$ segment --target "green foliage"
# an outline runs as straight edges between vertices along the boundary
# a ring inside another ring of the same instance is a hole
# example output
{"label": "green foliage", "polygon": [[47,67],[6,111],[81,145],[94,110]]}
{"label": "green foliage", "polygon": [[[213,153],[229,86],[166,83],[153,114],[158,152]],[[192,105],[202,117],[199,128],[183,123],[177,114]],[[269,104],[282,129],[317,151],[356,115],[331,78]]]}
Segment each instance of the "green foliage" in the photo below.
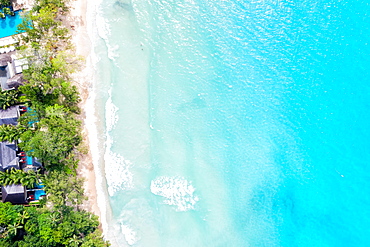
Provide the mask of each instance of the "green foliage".
{"label": "green foliage", "polygon": [[27,172],[22,171],[24,170],[9,169],[3,172],[0,172],[0,185],[4,186],[8,185],[17,184],[21,184],[29,188],[33,188],[34,184],[38,182],[41,176],[35,172],[31,170]]}
{"label": "green foliage", "polygon": [[10,0],[0,0],[0,6],[11,6]]}
{"label": "green foliage", "polygon": [[85,241],[82,243],[81,247],[107,247],[111,245],[107,242],[103,240],[102,233],[98,230],[96,230],[92,233],[91,233],[85,237]]}
{"label": "green foliage", "polygon": [[[24,228],[24,224],[28,218],[28,215],[23,206],[19,205],[12,205],[9,203],[0,203],[0,234],[2,239],[16,240],[20,238]],[[2,246],[10,246],[11,240],[10,242],[6,241],[7,245]]]}
{"label": "green foliage", "polygon": [[66,12],[67,11],[69,10],[68,6],[65,4],[69,2],[65,0],[36,0],[34,10],[37,11],[44,7],[45,6],[51,5],[54,6],[62,11]]}
{"label": "green foliage", "polygon": [[77,87],[73,85],[69,84],[71,83],[66,81],[62,83],[61,84],[61,92],[60,97],[62,97],[62,101],[64,106],[71,110],[72,112],[76,113],[80,113],[80,110],[77,104],[80,102],[80,99]]}
{"label": "green foliage", "polygon": [[16,126],[10,125],[0,125],[0,141],[5,141],[12,142],[19,139],[23,132],[27,131],[27,129],[20,125]]}
{"label": "green foliage", "polygon": [[22,22],[18,27],[18,32],[26,32],[21,38],[23,41],[31,45],[34,49],[38,49],[42,47],[50,51],[62,50],[63,46],[69,43],[68,38],[69,30],[62,26],[59,15],[60,15],[63,9],[67,9],[60,4],[55,4],[51,2],[43,2],[41,6],[37,6],[29,13],[24,15]]}
{"label": "green foliage", "polygon": [[17,32],[20,33],[26,33],[26,35],[23,35],[21,39],[22,39],[23,42],[28,43],[29,43],[32,48],[38,49],[40,46],[39,41],[41,40],[42,34],[35,26],[33,23],[32,16],[32,12],[27,12],[23,14],[22,23],[17,26]]}
{"label": "green foliage", "polygon": [[6,7],[5,6],[2,10],[5,15],[11,15],[11,14],[12,10],[11,12],[10,8]]}
{"label": "green foliage", "polygon": [[[78,104],[80,100],[77,88],[72,85],[70,76],[78,67],[81,60],[74,55],[70,41],[69,30],[63,26],[61,20],[68,9],[66,0],[35,0],[35,5],[32,10],[24,14],[23,22],[18,26],[18,30],[27,32],[20,37],[21,52],[28,53],[29,69],[23,71],[23,75],[27,83],[19,88],[19,94],[10,96],[0,94],[0,107],[7,107],[22,102],[33,110],[21,115],[18,126],[0,126],[0,140],[20,140],[19,147],[30,155],[39,158],[47,169],[46,175],[42,177],[47,195],[47,199],[43,199],[38,207],[26,207],[0,203],[0,246],[36,247],[59,246],[105,247],[110,245],[102,239],[102,234],[98,229],[99,222],[97,217],[81,209],[80,206],[85,198],[83,191],[83,179],[76,177],[77,158],[78,154],[77,149],[82,140],[81,131],[81,123],[75,117],[80,111]],[[11,170],[0,174],[0,182],[4,184],[21,183],[27,186],[31,186],[41,177],[36,173]]]}
{"label": "green foliage", "polygon": [[0,203],[0,226],[3,227],[16,223],[17,223],[18,215],[19,211],[15,209],[13,205],[11,203],[7,202],[5,203]]}
{"label": "green foliage", "polygon": [[45,109],[45,117],[41,119],[37,124],[37,128],[34,130],[30,130],[22,133],[20,139],[22,142],[18,144],[21,148],[32,156],[37,157],[48,167],[51,169],[55,166],[63,163],[75,148],[79,145],[82,140],[80,132],[81,122],[72,117],[68,110],[63,107],[58,105],[50,106]]}
{"label": "green foliage", "polygon": [[45,52],[45,54],[40,55],[39,59],[32,64],[28,70],[24,72],[24,78],[29,82],[19,88],[19,90],[24,94],[24,98],[28,99],[30,105],[38,112],[42,115],[45,108],[56,104],[62,105],[69,110],[75,113],[80,112],[77,105],[80,101],[79,95],[76,87],[71,85],[69,81],[69,74],[76,67],[78,59],[71,59],[71,64],[66,61],[65,55],[61,56],[57,55],[54,59],[49,52]]}
{"label": "green foliage", "polygon": [[10,203],[0,203],[0,233],[1,237],[0,242],[1,246],[39,247],[54,246],[69,246],[102,247],[109,246],[102,238],[98,228],[99,223],[97,217],[85,211],[76,211],[74,208],[66,206],[60,207],[57,211],[53,209],[18,206],[11,205]]}
{"label": "green foliage", "polygon": [[[18,27],[18,32],[26,32],[26,34],[22,37],[23,41],[28,42],[26,43],[40,42],[42,38],[48,34],[50,29],[56,28],[60,25],[60,21],[55,20],[56,17],[57,9],[51,6],[46,6],[40,10],[39,14],[31,11],[23,16],[22,23]],[[36,47],[32,45],[33,48],[38,48]]]}
{"label": "green foliage", "polygon": [[83,179],[71,175],[64,172],[59,171],[49,172],[44,181],[45,185],[45,190],[48,195],[48,201],[53,203],[55,207],[60,207],[64,205],[70,205],[76,207],[83,202],[86,198],[83,193],[84,193],[83,186]]}
{"label": "green foliage", "polygon": [[6,109],[11,106],[19,104],[20,102],[19,103],[20,92],[16,90],[8,90],[6,91],[0,91],[0,108],[2,109]]}
{"label": "green foliage", "polygon": [[66,207],[60,212],[46,212],[40,215],[38,219],[39,230],[39,234],[41,238],[45,240],[51,245],[61,244],[64,246],[70,246],[71,243],[79,243],[83,242],[83,237],[93,232],[98,226],[98,222],[96,217],[85,211],[73,211],[71,207]]}

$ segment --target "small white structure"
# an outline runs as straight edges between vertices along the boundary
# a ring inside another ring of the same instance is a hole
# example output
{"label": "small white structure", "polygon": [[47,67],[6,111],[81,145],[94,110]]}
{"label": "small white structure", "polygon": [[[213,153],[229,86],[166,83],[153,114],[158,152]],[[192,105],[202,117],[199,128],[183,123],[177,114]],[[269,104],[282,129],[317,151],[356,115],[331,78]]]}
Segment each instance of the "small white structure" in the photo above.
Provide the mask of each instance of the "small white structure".
{"label": "small white structure", "polygon": [[24,82],[23,78],[22,73],[24,69],[28,69],[28,63],[27,59],[17,57],[16,54],[2,54],[4,55],[0,55],[0,82],[2,90],[9,90],[14,89],[23,84],[23,80]]}
{"label": "small white structure", "polygon": [[17,58],[17,56],[15,55],[10,56],[12,57],[12,62],[15,70],[15,74],[17,74],[22,73],[23,69],[28,69],[28,63],[27,59],[23,58]]}

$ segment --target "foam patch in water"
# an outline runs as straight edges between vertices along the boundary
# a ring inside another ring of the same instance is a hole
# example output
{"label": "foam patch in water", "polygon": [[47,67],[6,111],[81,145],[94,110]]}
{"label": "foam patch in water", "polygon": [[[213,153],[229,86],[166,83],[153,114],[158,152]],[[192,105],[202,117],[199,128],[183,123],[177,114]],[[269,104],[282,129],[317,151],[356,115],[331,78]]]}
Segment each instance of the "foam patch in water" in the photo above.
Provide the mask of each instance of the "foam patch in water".
{"label": "foam patch in water", "polygon": [[161,176],[152,181],[151,182],[151,191],[153,194],[165,197],[164,203],[171,205],[177,206],[177,211],[187,211],[195,208],[193,207],[199,199],[195,194],[194,196],[195,189],[191,183],[191,182],[182,177],[169,177]]}
{"label": "foam patch in water", "polygon": [[109,131],[113,130],[118,120],[118,114],[117,116],[118,107],[113,104],[111,96],[111,92],[109,92],[110,95],[108,101],[107,99],[105,110],[106,108],[106,115],[105,120],[106,118],[106,123],[107,131]]}
{"label": "foam patch in water", "polygon": [[133,175],[129,169],[132,165],[130,161],[126,160],[120,155],[111,151],[111,146],[113,141],[111,139],[108,134],[107,139],[107,150],[104,157],[106,166],[105,165],[105,170],[108,187],[108,192],[111,197],[118,191],[124,189],[131,189],[133,186]]}
{"label": "foam patch in water", "polygon": [[135,231],[128,226],[123,224],[121,224],[121,230],[124,236],[126,241],[129,245],[133,245],[139,240]]}

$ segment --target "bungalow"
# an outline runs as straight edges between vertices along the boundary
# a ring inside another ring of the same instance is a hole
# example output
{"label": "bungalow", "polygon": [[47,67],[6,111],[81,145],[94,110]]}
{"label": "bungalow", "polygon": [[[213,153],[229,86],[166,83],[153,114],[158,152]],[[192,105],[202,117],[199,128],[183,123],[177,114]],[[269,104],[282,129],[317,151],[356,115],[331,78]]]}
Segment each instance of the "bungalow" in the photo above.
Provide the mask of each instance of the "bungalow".
{"label": "bungalow", "polygon": [[16,169],[20,169],[20,162],[19,158],[17,154],[18,149],[16,144],[14,143],[4,142],[0,142],[0,171],[4,171],[12,168]]}
{"label": "bungalow", "polygon": [[[27,157],[25,153],[19,151],[16,142],[11,143],[7,142],[0,142],[0,171],[4,171],[11,168],[20,169],[27,171],[32,170],[36,171],[42,167],[41,161],[40,163],[37,158],[31,157]],[[13,106],[4,110],[0,110],[0,125],[7,124],[14,125],[18,125],[18,119],[22,112],[28,111],[25,106]]]}
{"label": "bungalow", "polygon": [[[26,172],[32,170],[36,171],[40,169],[43,165],[35,158],[31,157],[27,157],[25,153],[19,151],[15,143],[4,142],[0,142],[0,171],[4,171],[13,168],[18,170],[21,169]],[[43,188],[38,185],[39,187],[28,189],[24,186],[20,184],[14,184],[12,185],[2,186],[0,195],[1,195],[2,202],[10,202],[13,204],[25,204],[31,201],[37,201],[41,199],[46,194]]]}
{"label": "bungalow", "polygon": [[17,125],[18,123],[18,119],[20,116],[21,111],[26,111],[26,108],[22,106],[12,106],[8,108],[4,110],[5,109],[1,109],[0,112],[0,125],[6,124]]}
{"label": "bungalow", "polygon": [[13,185],[3,186],[1,187],[2,195],[2,202],[10,202],[13,204],[24,204],[28,203],[27,196],[27,192],[25,186],[19,185],[21,184],[15,184],[17,185]]}
{"label": "bungalow", "polygon": [[9,90],[18,88],[19,86],[23,84],[24,80],[22,74],[23,69],[27,69],[28,65],[26,59],[21,59],[17,58],[15,54],[7,53],[5,54],[0,54],[0,83],[2,90]]}
{"label": "bungalow", "polygon": [[[42,168],[42,164],[37,158],[33,157],[26,156],[26,153],[19,150],[16,142],[9,142],[5,141],[0,143],[0,171],[3,172],[12,168],[17,170],[21,169],[26,172],[32,170],[36,171]],[[39,200],[43,196],[45,196],[45,191],[42,189],[34,189],[28,190],[23,186],[19,184],[14,185],[1,186],[1,197],[3,202],[10,202],[14,204],[23,204],[28,203],[29,199],[30,201]],[[6,124],[17,125],[18,123],[18,119],[21,113],[27,111],[27,108],[24,106],[13,106],[4,110],[0,110],[0,125]]]}

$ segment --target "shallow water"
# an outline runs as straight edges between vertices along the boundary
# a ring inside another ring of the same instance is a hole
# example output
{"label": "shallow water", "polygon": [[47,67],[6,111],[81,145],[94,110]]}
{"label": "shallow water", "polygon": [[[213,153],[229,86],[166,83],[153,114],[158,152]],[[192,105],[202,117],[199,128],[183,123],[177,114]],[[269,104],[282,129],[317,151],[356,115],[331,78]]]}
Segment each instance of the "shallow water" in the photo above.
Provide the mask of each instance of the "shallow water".
{"label": "shallow water", "polygon": [[369,38],[369,4],[365,1],[316,2],[308,1],[201,1],[197,0],[165,1],[120,1],[104,0],[89,11],[94,15],[94,32],[96,79],[94,86],[96,110],[104,126],[98,144],[107,186],[107,223],[104,231],[114,246],[362,246],[368,245],[369,199],[369,151],[368,84],[370,59]]}

